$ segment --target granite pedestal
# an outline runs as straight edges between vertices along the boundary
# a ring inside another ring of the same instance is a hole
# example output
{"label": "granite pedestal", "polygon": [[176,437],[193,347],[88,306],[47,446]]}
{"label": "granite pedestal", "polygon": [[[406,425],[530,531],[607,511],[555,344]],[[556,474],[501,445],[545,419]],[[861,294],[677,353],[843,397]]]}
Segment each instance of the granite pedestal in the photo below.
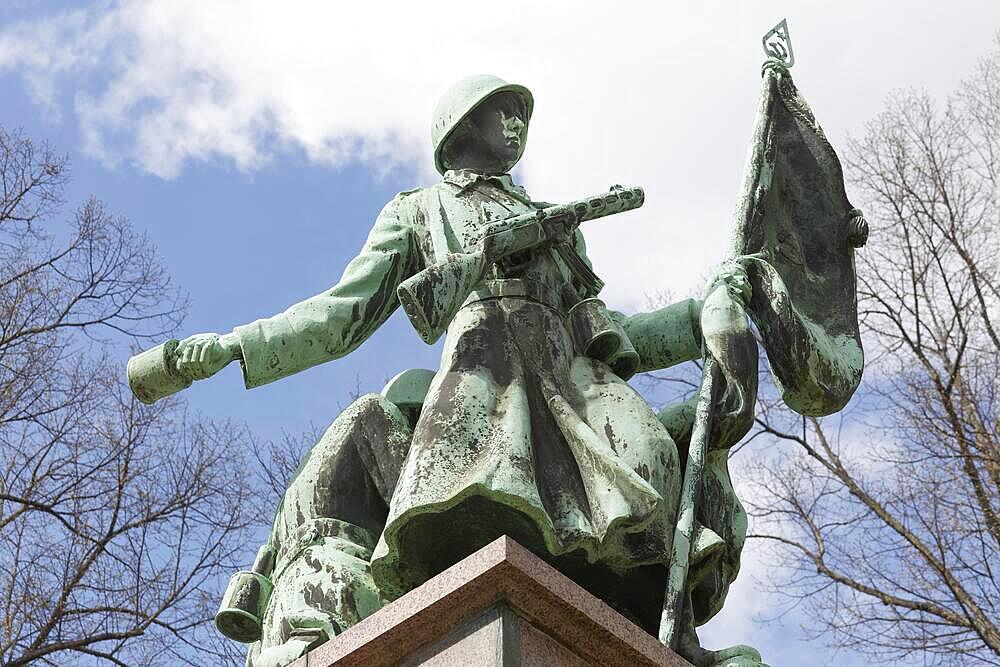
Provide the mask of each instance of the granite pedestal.
{"label": "granite pedestal", "polygon": [[688,663],[617,612],[509,538],[503,537],[484,547],[293,663],[292,667],[377,666],[406,665],[509,667],[519,666],[574,667],[589,665],[618,665],[634,667],[691,667]]}

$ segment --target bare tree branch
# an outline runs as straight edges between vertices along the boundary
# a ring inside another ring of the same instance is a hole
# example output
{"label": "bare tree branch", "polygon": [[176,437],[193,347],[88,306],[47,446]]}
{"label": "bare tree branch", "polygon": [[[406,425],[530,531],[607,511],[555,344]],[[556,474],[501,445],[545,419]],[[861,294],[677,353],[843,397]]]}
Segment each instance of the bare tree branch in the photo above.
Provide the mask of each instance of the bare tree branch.
{"label": "bare tree branch", "polygon": [[230,571],[238,568],[256,526],[246,508],[259,504],[254,485],[232,477],[240,469],[248,436],[242,426],[210,422],[187,414],[179,400],[142,407],[123,384],[123,364],[112,357],[126,342],[161,337],[179,325],[185,306],[147,240],[93,198],[72,214],[69,233],[56,227],[68,175],[67,160],[19,135],[0,130],[0,551],[6,558],[0,578],[0,663],[7,665],[98,663],[124,665],[235,663],[243,649],[217,634],[211,619]]}

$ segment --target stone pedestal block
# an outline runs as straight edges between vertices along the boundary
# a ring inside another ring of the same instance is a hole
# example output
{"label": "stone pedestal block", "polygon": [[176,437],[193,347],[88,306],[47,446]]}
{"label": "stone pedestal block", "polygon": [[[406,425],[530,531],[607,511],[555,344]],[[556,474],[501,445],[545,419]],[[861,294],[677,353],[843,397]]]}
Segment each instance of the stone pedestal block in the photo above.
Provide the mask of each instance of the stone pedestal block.
{"label": "stone pedestal block", "polygon": [[611,608],[509,538],[503,537],[484,547],[295,662],[292,667],[377,666],[404,665],[511,667],[519,665],[557,667],[600,665],[690,667],[689,663]]}

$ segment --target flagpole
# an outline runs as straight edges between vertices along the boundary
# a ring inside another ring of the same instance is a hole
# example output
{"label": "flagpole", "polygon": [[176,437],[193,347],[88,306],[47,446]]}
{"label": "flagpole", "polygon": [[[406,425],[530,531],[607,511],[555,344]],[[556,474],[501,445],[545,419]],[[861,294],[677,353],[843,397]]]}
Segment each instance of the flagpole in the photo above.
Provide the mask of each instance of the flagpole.
{"label": "flagpole", "polygon": [[[661,643],[676,650],[681,630],[695,521],[704,475],[704,471],[714,419],[714,407],[725,384],[718,361],[706,350],[704,354],[703,372],[685,469],[671,549],[671,559],[658,636]],[[770,187],[774,156],[768,151],[771,132],[772,109],[777,91],[777,75],[771,64],[787,69],[795,62],[786,21],[782,21],[764,36],[763,43],[768,60],[764,66],[762,92],[744,173],[744,183],[735,213],[728,258],[732,259],[744,254],[748,239],[747,234],[754,216],[760,214],[759,203]],[[726,289],[721,284],[713,289]]]}
{"label": "flagpole", "polygon": [[677,521],[674,532],[666,593],[660,622],[659,639],[666,646],[676,648],[682,626],[681,622],[695,520],[695,514],[702,486],[709,439],[714,419],[713,408],[717,400],[719,388],[724,382],[718,362],[708,353],[705,360],[680,498]]}

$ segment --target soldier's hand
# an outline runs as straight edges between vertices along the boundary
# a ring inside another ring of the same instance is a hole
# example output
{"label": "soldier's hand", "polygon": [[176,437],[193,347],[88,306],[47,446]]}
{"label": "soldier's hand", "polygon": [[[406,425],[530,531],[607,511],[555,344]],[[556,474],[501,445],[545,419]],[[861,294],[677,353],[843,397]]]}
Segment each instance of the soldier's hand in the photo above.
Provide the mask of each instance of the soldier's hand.
{"label": "soldier's hand", "polygon": [[869,226],[861,210],[857,209],[853,209],[850,213],[851,217],[848,228],[847,241],[850,246],[854,248],[858,248],[862,247],[866,244],[869,234]]}
{"label": "soldier's hand", "polygon": [[181,341],[175,351],[175,361],[177,370],[183,375],[193,380],[205,379],[216,373],[228,364],[233,358],[232,352],[223,345],[218,334],[210,333],[192,335]]}
{"label": "soldier's hand", "polygon": [[718,285],[723,285],[731,297],[746,309],[752,296],[752,288],[744,267],[739,261],[732,260],[724,263],[718,270],[709,284],[707,292],[711,292]]}

